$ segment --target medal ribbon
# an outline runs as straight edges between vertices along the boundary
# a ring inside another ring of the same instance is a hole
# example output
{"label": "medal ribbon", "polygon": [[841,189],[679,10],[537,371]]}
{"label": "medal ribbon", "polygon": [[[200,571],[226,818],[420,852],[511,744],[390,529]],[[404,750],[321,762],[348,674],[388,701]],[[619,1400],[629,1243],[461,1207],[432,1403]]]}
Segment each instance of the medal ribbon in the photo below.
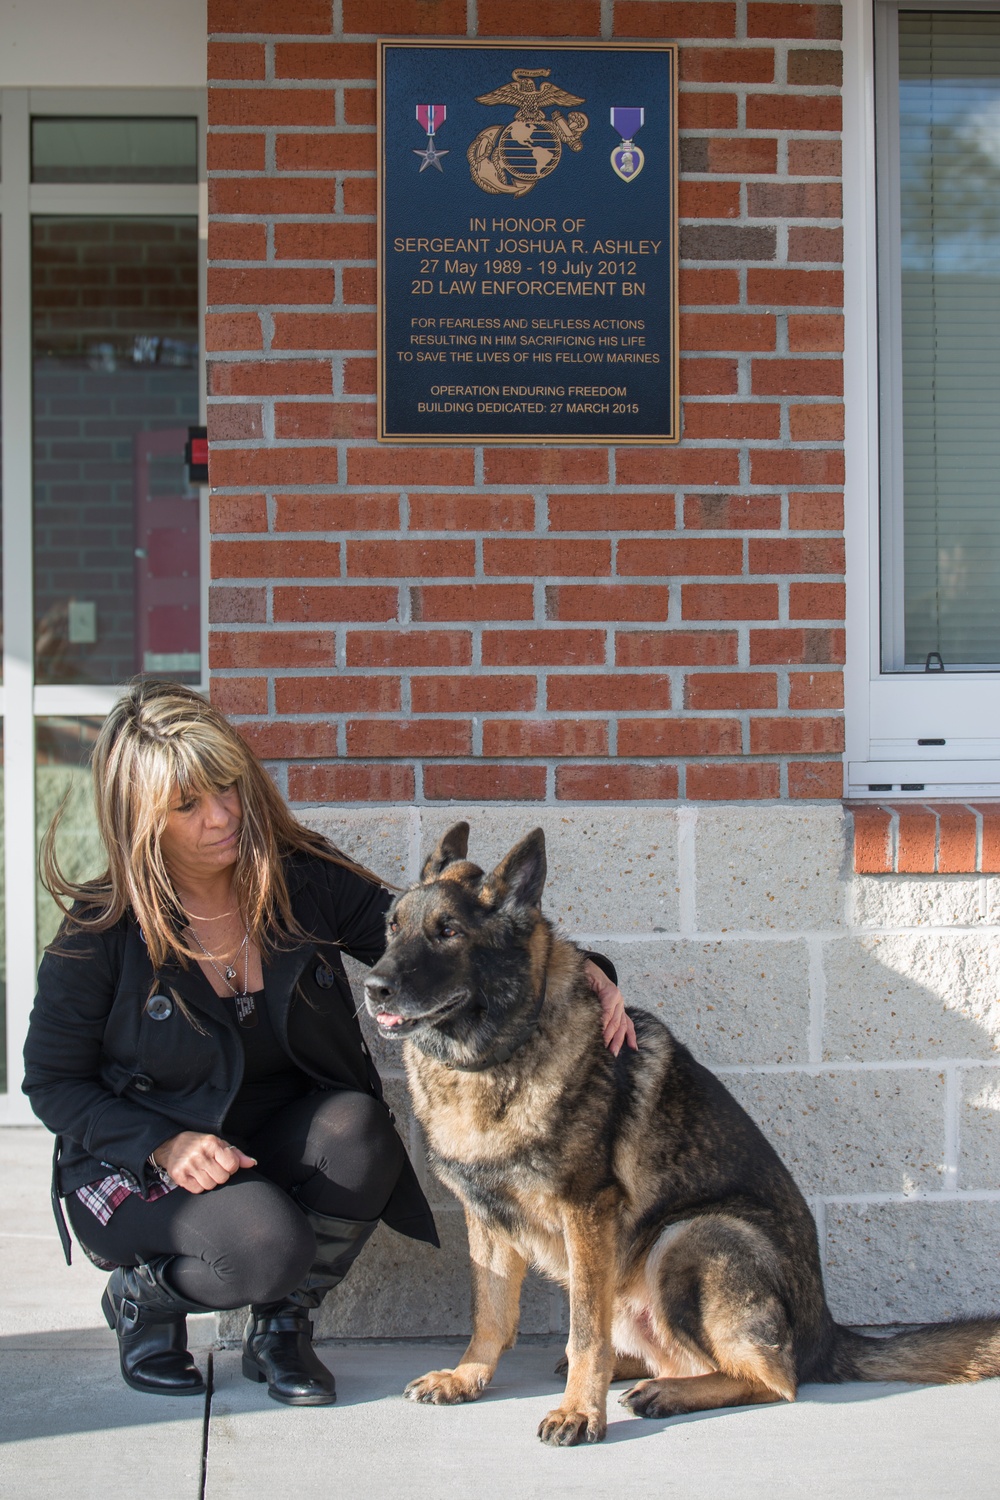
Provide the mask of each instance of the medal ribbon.
{"label": "medal ribbon", "polygon": [[417,104],[416,109],[416,118],[429,137],[433,137],[438,126],[444,123],[446,116],[446,106],[441,104]]}
{"label": "medal ribbon", "polygon": [[610,121],[613,128],[620,133],[623,140],[632,140],[644,122],[644,107],[612,107],[610,111]]}

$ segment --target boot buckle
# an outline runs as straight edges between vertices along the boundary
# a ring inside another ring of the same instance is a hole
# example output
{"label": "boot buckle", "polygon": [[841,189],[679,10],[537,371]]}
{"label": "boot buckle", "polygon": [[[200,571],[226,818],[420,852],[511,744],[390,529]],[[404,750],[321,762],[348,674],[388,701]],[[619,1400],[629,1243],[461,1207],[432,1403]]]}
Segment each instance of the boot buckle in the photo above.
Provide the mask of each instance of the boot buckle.
{"label": "boot buckle", "polygon": [[123,1331],[133,1331],[140,1321],[141,1311],[139,1304],[130,1298],[123,1297],[119,1305],[119,1320]]}

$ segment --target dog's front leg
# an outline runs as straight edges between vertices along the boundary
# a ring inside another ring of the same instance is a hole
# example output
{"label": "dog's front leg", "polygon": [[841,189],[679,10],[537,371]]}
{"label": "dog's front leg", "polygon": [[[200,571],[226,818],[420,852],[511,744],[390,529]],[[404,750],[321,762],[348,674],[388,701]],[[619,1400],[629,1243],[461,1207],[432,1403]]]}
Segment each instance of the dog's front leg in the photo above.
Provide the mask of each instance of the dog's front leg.
{"label": "dog's front leg", "polygon": [[611,1333],[616,1271],[616,1204],[601,1197],[586,1207],[567,1206],[564,1212],[564,1234],[569,1266],[570,1333],[567,1347],[568,1377],[562,1404],[547,1414],[537,1430],[542,1441],[555,1446],[572,1446],[584,1441],[600,1442],[606,1434],[606,1402],[613,1369]]}
{"label": "dog's front leg", "polygon": [[510,1242],[495,1235],[480,1219],[467,1209],[466,1214],[471,1258],[473,1330],[471,1340],[455,1369],[431,1371],[406,1386],[405,1394],[411,1400],[435,1404],[451,1404],[478,1399],[491,1380],[502,1352],[513,1346],[517,1333],[521,1287],[527,1266],[523,1258]]}

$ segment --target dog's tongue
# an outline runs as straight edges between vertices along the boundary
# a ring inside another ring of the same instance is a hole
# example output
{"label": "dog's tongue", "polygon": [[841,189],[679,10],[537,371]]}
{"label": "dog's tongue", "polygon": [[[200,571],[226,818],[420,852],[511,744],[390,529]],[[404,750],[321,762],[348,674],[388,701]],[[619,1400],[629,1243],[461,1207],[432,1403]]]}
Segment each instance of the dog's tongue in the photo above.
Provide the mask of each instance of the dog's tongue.
{"label": "dog's tongue", "polygon": [[403,1019],[401,1016],[384,1012],[378,1014],[376,1018],[379,1025],[390,1028],[400,1025]]}

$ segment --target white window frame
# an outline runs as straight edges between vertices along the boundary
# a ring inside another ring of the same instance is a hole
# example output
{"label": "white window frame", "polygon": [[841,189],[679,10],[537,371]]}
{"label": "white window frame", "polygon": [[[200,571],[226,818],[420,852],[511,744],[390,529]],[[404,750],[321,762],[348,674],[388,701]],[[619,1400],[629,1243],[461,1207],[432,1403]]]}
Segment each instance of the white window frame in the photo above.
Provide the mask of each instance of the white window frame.
{"label": "white window frame", "polygon": [[[199,224],[199,302],[202,320],[206,301],[207,184],[205,154],[207,103],[204,90],[155,88],[137,90],[0,88],[0,274],[2,278],[2,314],[0,318],[0,401],[2,405],[3,675],[0,703],[4,734],[4,835],[7,1021],[6,1026],[7,1092],[0,1095],[0,1125],[30,1123],[35,1119],[20,1089],[22,1050],[35,987],[36,945],[35,870],[36,866],[35,721],[39,716],[100,717],[107,713],[118,695],[117,685],[34,685],[32,406],[31,401],[32,344],[30,282],[32,216],[38,214],[197,215]],[[198,118],[198,182],[188,185],[31,184],[30,180],[30,123],[34,115],[148,116],[157,114]],[[209,536],[208,489],[200,489],[201,621],[202,691],[207,690]],[[204,341],[202,329],[199,404],[202,424],[206,409]]]}
{"label": "white window frame", "polygon": [[[1000,796],[1000,672],[945,673],[883,670],[881,663],[882,612],[894,619],[901,572],[895,539],[900,528],[880,523],[881,464],[891,460],[898,413],[880,413],[880,342],[883,369],[898,331],[893,299],[882,295],[880,340],[879,255],[899,272],[898,236],[878,245],[878,191],[887,192],[887,172],[877,170],[877,150],[893,151],[892,121],[879,122],[880,136],[876,136],[876,104],[896,72],[895,17],[898,10],[1000,10],[1000,0],[844,0],[844,95],[846,484],[845,509],[847,548],[846,784],[848,796],[860,798],[967,798]],[[880,424],[889,452],[880,455]],[[944,745],[918,745],[921,740],[945,740]]]}

